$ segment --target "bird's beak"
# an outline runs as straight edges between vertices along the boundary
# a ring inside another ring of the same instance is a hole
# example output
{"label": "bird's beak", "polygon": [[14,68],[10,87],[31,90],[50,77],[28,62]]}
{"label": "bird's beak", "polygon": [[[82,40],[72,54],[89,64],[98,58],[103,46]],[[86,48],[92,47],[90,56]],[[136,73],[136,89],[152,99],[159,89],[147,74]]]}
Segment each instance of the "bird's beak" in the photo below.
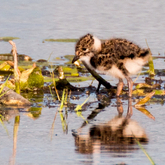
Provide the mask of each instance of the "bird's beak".
{"label": "bird's beak", "polygon": [[75,55],[72,61],[72,63],[73,63],[79,59],[79,56]]}

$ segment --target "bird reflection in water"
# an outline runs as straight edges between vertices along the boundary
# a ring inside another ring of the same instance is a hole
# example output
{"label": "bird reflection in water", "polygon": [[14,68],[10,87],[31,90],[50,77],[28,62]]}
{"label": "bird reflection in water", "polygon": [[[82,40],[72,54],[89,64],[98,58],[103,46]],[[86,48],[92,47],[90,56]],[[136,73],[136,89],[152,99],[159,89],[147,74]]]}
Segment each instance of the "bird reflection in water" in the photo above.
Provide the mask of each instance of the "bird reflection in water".
{"label": "bird reflection in water", "polygon": [[[101,152],[106,152],[117,154],[122,154],[137,150],[140,148],[136,145],[136,141],[137,139],[140,143],[147,144],[148,140],[148,138],[146,134],[144,129],[135,121],[131,119],[130,119],[132,115],[132,100],[130,97],[128,100],[128,107],[127,114],[124,118],[123,113],[123,107],[120,99],[118,97],[117,100],[117,106],[118,116],[115,117],[105,124],[100,124],[91,126],[87,132],[87,134],[83,134],[81,129],[87,126],[84,122],[80,129],[79,127],[78,132],[73,132],[73,136],[75,137],[75,142],[76,150],[78,153],[85,154],[89,154]],[[96,109],[92,113],[95,117],[102,109],[101,110],[100,107]],[[90,115],[87,120],[92,119],[92,115]],[[127,155],[122,155],[125,156]]]}

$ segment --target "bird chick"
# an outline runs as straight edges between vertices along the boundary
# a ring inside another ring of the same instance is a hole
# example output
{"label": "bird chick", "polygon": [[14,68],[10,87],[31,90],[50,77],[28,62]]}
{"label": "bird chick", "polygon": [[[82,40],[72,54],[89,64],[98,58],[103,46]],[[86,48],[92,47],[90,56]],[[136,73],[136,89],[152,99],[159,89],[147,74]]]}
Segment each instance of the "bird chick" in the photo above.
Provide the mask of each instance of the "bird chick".
{"label": "bird chick", "polygon": [[119,96],[122,90],[123,86],[123,81],[124,77],[127,81],[129,90],[129,95],[131,98],[132,94],[133,82],[130,76],[138,73],[142,68],[148,61],[150,52],[149,49],[143,49],[141,48],[137,45],[125,39],[117,38],[110,39],[105,41],[102,43],[99,39],[94,36],[90,34],[86,34],[86,35],[80,38],[76,45],[75,50],[75,56],[72,61],[72,63],[73,63],[79,59],[87,64],[89,68],[93,69],[105,74],[110,75],[119,79],[119,82],[117,87],[117,91],[116,95]]}

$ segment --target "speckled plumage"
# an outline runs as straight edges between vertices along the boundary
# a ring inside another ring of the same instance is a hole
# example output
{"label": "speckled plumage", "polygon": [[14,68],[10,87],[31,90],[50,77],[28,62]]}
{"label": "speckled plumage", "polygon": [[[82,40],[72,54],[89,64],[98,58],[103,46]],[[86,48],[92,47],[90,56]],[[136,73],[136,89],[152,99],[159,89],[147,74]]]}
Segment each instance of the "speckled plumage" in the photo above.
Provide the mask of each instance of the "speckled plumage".
{"label": "speckled plumage", "polygon": [[132,88],[131,90],[133,84],[132,81],[129,76],[133,74],[137,74],[142,68],[144,64],[148,61],[149,55],[149,49],[143,49],[141,48],[137,45],[125,39],[115,38],[108,40],[104,41],[103,43],[98,39],[92,35],[88,34],[80,38],[76,45],[75,52],[76,52],[76,56],[74,57],[73,62],[79,59],[86,62],[88,66],[101,72],[114,76],[114,77],[119,78],[119,83],[118,88],[117,95],[119,95],[121,91],[121,88],[123,85],[122,79],[126,78],[129,86],[129,96],[133,95],[132,94]]}

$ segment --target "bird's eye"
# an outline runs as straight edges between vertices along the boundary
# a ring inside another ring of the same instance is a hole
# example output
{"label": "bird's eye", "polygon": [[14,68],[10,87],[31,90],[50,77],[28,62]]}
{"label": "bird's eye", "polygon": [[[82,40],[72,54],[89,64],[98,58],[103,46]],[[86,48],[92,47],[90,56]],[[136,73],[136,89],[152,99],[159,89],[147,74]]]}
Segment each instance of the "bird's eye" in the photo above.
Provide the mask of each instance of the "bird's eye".
{"label": "bird's eye", "polygon": [[84,51],[88,50],[86,48],[82,48],[83,52]]}

